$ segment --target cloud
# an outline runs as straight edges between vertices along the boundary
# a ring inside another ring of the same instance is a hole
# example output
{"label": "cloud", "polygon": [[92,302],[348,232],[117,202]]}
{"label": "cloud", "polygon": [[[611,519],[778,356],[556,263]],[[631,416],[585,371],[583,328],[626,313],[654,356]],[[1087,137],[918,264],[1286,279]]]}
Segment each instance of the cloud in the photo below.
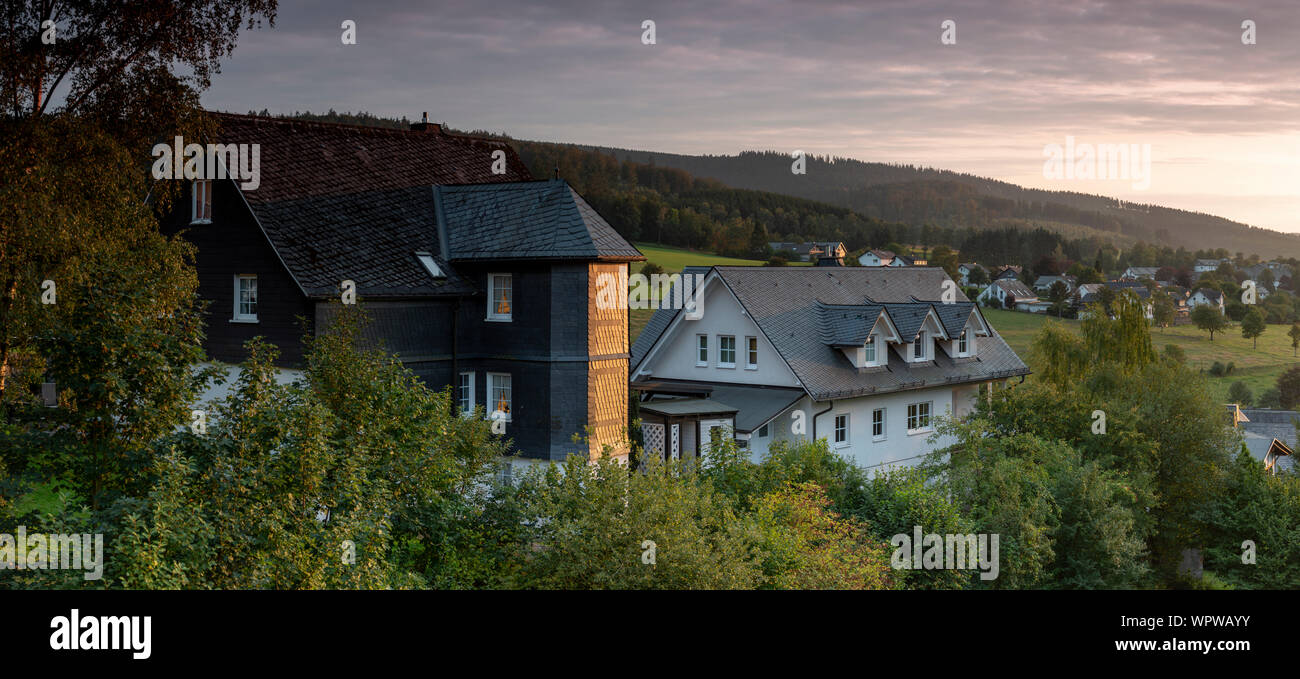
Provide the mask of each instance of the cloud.
{"label": "cloud", "polygon": [[[1252,169],[1225,139],[1294,148],[1300,129],[1296,64],[1300,63],[1300,16],[1283,0],[1236,8],[1210,2],[852,2],[556,2],[508,0],[501,2],[282,3],[276,28],[248,32],[203,101],[210,107],[228,110],[365,110],[376,114],[413,117],[424,111],[457,127],[505,131],[520,137],[694,153],[730,153],[749,148],[798,149],[871,160],[925,164],[1032,184],[1036,151],[1069,135],[1101,142],[1154,144],[1154,184],[1175,208],[1183,196],[1203,210],[1205,197],[1223,193],[1220,166],[1231,165],[1273,187],[1279,172],[1300,180],[1300,158],[1293,156]],[[1300,230],[1295,212],[1242,209],[1246,186],[1223,199],[1220,214],[1268,227]],[[358,45],[344,46],[339,39],[344,18],[357,21]],[[1240,23],[1249,17],[1258,25],[1258,45],[1242,45]],[[940,45],[940,22],[957,21],[957,45]],[[656,21],[657,45],[640,43],[644,19]],[[1178,183],[1160,183],[1162,172]]]}

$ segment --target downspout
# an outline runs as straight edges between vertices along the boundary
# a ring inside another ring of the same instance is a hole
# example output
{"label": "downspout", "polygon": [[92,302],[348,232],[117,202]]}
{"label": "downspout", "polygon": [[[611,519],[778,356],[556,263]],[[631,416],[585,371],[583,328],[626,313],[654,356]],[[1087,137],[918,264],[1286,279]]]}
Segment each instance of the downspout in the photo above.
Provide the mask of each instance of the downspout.
{"label": "downspout", "polygon": [[824,410],[814,414],[812,421],[812,439],[814,442],[817,438],[817,418],[833,409],[835,401],[831,400],[827,408]]}

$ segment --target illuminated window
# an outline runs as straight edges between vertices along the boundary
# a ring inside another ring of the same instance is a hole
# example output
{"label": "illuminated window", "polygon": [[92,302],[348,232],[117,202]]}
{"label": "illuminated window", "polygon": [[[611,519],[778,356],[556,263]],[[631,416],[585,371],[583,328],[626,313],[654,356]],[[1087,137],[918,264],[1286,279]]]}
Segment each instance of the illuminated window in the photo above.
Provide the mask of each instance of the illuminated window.
{"label": "illuminated window", "polygon": [[510,420],[512,411],[512,378],[510,374],[500,373],[488,373],[488,403],[490,420],[498,411],[503,415],[502,419]]}
{"label": "illuminated window", "polygon": [[488,274],[488,291],[489,307],[487,320],[496,321],[511,321],[513,304],[512,279],[511,274]]}
{"label": "illuminated window", "polygon": [[199,180],[192,183],[192,214],[191,223],[210,223],[212,210],[212,180]]}

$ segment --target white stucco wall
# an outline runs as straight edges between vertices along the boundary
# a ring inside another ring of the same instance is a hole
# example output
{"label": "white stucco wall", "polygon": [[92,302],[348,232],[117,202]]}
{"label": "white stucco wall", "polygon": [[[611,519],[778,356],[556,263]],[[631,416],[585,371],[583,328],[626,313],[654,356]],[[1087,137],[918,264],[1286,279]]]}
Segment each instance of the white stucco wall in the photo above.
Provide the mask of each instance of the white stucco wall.
{"label": "white stucco wall", "polygon": [[[944,416],[964,416],[973,410],[978,394],[978,384],[939,387],[825,402],[812,402],[806,398],[772,421],[768,437],[759,437],[757,430],[749,440],[750,457],[756,462],[761,461],[774,441],[799,438],[791,432],[793,410],[803,410],[807,437],[812,435],[812,417],[832,405],[829,411],[817,417],[816,437],[827,439],[830,448],[862,467],[895,466],[909,466],[917,464],[922,456],[935,449],[950,445],[956,441],[951,437],[939,437],[933,444],[928,441],[934,429],[909,433],[907,429],[907,405],[919,402],[932,402],[931,419]],[[849,415],[849,436],[846,442],[837,445],[833,439],[835,418],[839,415]],[[876,408],[885,408],[885,432],[882,438],[872,437],[871,416]]]}

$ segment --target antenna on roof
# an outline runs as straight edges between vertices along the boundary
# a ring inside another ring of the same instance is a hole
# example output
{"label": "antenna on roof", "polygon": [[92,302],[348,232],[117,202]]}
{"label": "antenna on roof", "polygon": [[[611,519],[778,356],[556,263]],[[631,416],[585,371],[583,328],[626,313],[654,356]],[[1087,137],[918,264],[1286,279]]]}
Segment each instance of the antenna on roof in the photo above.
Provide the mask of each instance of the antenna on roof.
{"label": "antenna on roof", "polygon": [[559,168],[557,163],[554,168],[554,178],[558,180],[559,178]]}

